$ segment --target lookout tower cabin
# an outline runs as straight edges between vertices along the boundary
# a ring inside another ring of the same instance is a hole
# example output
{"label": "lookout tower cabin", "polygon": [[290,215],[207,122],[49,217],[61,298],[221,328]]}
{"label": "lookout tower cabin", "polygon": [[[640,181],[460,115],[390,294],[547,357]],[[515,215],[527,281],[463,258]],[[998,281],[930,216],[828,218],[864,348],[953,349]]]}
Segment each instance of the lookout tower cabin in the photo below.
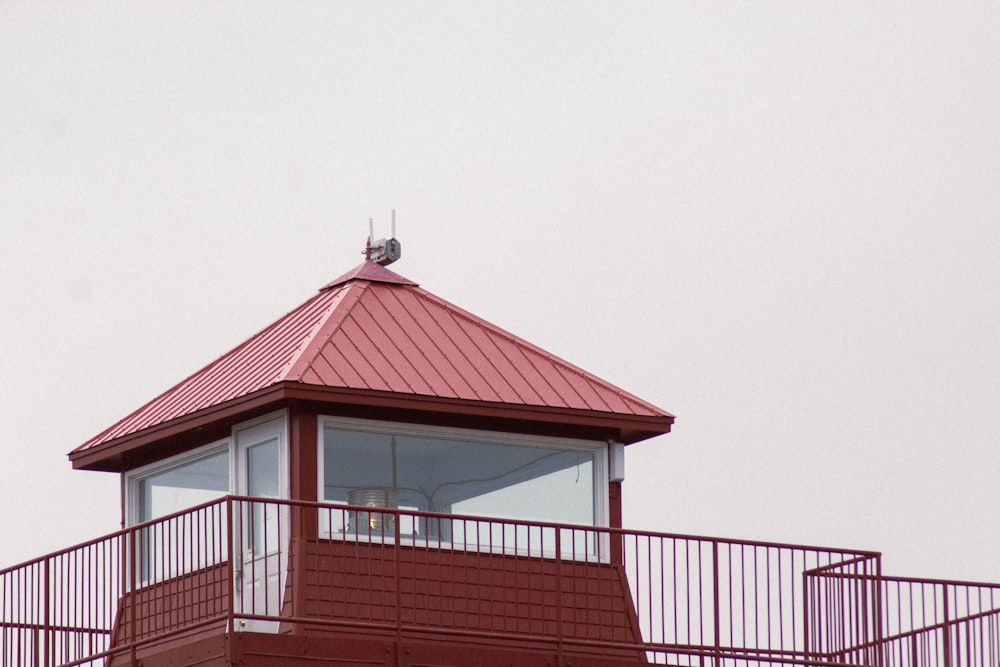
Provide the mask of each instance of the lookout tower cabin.
{"label": "lookout tower cabin", "polygon": [[382,252],[329,284],[272,324],[70,453],[73,467],[119,473],[122,481],[122,530],[0,570],[0,667],[372,667],[630,667],[647,663],[682,667],[997,667],[1000,663],[1000,584],[884,576],[878,552],[653,532],[622,528],[621,492],[624,446],[670,431],[672,415],[435,296],[386,268]]}
{"label": "lookout tower cabin", "polygon": [[[367,259],[260,332],[69,453],[73,467],[121,474],[123,529],[112,543],[82,560],[106,560],[114,576],[102,595],[110,601],[105,638],[88,637],[108,665],[552,665],[574,656],[573,665],[642,664],[640,628],[622,564],[621,491],[624,446],[668,432],[675,418],[668,413],[426,291],[376,262]],[[57,636],[46,650],[64,651]]]}

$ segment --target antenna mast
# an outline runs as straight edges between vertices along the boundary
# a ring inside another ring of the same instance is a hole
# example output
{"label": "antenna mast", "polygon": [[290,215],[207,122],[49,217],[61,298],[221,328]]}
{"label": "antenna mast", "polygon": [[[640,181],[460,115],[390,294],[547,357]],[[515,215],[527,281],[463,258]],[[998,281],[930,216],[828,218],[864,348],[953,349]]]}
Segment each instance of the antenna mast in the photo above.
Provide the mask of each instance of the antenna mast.
{"label": "antenna mast", "polygon": [[395,237],[395,209],[393,209],[391,223],[391,237],[387,239],[374,240],[374,223],[372,218],[369,218],[369,235],[365,250],[366,260],[374,262],[382,266],[386,266],[400,259],[401,255],[401,244]]}

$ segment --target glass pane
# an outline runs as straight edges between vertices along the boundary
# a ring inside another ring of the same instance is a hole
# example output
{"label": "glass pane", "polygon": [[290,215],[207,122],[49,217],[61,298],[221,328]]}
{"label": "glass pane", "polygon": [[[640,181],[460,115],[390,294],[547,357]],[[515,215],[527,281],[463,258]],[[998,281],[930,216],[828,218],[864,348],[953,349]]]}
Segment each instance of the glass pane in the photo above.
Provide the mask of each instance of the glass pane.
{"label": "glass pane", "polygon": [[279,471],[279,448],[277,439],[273,439],[263,443],[247,448],[247,494],[251,496],[273,498],[279,497],[280,482]]}
{"label": "glass pane", "polygon": [[[276,438],[260,444],[246,448],[247,494],[254,497],[278,498],[280,494],[279,443]],[[250,543],[254,554],[259,555],[275,552],[281,547],[278,532],[278,506],[272,504],[252,503],[249,529],[251,533]]]}
{"label": "glass pane", "polygon": [[[354,431],[327,427],[324,431],[323,500],[331,502],[370,507],[392,507],[523,520],[593,525],[595,521],[594,454],[590,451],[563,450],[521,445],[510,445]],[[338,519],[339,512],[330,512],[330,533],[384,530],[379,513],[357,511]],[[411,520],[408,525],[399,527],[402,535],[438,534],[444,522],[433,522],[427,527]]]}
{"label": "glass pane", "polygon": [[[225,514],[224,506],[214,505],[193,514],[187,514],[157,523],[137,533],[137,565],[140,582],[162,581],[184,573],[205,569],[226,559],[225,533],[223,529]],[[139,522],[153,520],[223,496],[229,491],[229,451],[223,451],[150,476],[138,481]]]}
{"label": "glass pane", "polygon": [[[509,485],[473,496],[453,504],[452,509],[453,513],[578,524],[593,524],[592,492],[593,486],[592,474],[593,464],[592,455],[575,452],[560,452],[558,460],[569,466],[535,477],[513,482]],[[584,497],[584,488],[589,496]]]}
{"label": "glass pane", "polygon": [[148,477],[139,481],[139,522],[148,521],[225,495],[229,490],[229,460],[227,450],[211,456],[200,459]]}

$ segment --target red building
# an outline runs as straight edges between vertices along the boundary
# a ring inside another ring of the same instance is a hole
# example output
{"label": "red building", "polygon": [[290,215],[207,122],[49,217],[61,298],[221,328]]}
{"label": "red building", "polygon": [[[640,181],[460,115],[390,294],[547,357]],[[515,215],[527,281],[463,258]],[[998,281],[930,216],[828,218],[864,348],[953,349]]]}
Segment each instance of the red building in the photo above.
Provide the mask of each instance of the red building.
{"label": "red building", "polygon": [[74,468],[118,473],[122,477],[124,530],[0,571],[0,657],[4,665],[232,665],[561,666],[666,664],[677,665],[1000,665],[1000,585],[906,579],[883,575],[878,553],[635,531],[622,526],[620,494],[626,445],[670,432],[672,415],[457,307],[368,260],[257,334],[69,453]]}

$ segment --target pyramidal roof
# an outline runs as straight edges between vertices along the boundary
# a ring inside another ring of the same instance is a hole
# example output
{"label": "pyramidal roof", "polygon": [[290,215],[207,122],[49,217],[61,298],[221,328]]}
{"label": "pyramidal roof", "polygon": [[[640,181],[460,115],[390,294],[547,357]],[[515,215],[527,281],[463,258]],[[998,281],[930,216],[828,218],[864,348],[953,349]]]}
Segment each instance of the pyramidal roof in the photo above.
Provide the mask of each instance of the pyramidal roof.
{"label": "pyramidal roof", "polygon": [[366,393],[435,402],[445,412],[448,403],[481,404],[533,411],[602,413],[638,423],[646,436],[667,432],[674,418],[668,413],[584,371],[420,288],[417,284],[373,262],[367,261],[320,289],[317,294],[258,333],[71,452],[71,460],[165,424],[250,399],[276,387],[327,390],[327,400],[356,400]]}

